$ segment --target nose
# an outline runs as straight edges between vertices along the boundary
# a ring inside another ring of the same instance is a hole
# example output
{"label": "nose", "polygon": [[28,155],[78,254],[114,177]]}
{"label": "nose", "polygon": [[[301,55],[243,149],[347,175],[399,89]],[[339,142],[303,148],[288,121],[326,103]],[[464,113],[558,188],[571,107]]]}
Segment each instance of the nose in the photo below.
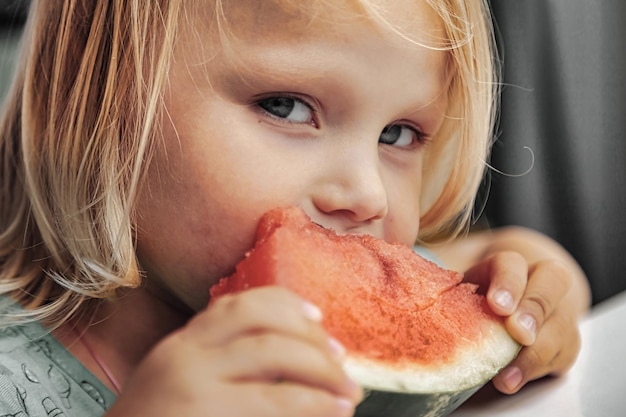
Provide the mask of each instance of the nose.
{"label": "nose", "polygon": [[351,222],[357,225],[362,223],[384,218],[388,211],[388,195],[383,177],[377,149],[372,149],[365,152],[355,152],[353,148],[352,151],[335,153],[327,159],[324,168],[324,173],[313,195],[313,203],[317,209],[327,215],[339,215],[345,217]]}

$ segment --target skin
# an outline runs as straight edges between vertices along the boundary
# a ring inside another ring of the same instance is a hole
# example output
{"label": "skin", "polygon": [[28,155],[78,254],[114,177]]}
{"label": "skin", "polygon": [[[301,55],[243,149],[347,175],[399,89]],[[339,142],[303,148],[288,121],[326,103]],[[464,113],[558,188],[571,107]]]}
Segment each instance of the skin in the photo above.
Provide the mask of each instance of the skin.
{"label": "skin", "polygon": [[[209,287],[232,269],[252,245],[258,219],[265,211],[280,205],[300,205],[317,223],[342,233],[368,233],[387,240],[412,245],[419,230],[421,178],[424,152],[445,117],[447,78],[445,53],[415,46],[364,20],[347,19],[330,26],[321,18],[310,22],[306,16],[289,16],[292,24],[277,32],[274,23],[284,15],[279,10],[235,3],[228,12],[242,21],[234,56],[209,42],[216,35],[200,21],[183,31],[168,88],[163,140],[149,168],[148,181],[137,205],[137,252],[146,275],[145,286],[122,295],[116,303],[104,303],[84,335],[125,388],[107,416],[147,415],[278,416],[351,416],[362,392],[342,371],[343,348],[322,330],[319,310],[284,289],[267,287],[220,299],[207,308]],[[495,381],[502,392],[514,392],[529,379],[566,369],[576,356],[577,316],[570,306],[585,296],[577,277],[567,254],[555,251],[556,260],[536,266],[533,258],[513,251],[521,242],[533,248],[545,242],[514,238],[469,240],[442,248],[441,255],[459,270],[469,270],[468,278],[487,286],[491,308],[507,317],[509,332],[529,349]],[[413,16],[421,21],[416,37],[442,36],[439,20],[424,3],[399,2],[398,17]],[[84,348],[64,333],[58,332],[70,350],[110,387],[110,382]],[[536,337],[518,325],[525,311],[535,319]],[[494,295],[499,288],[509,290],[510,302],[503,307]],[[522,380],[510,388],[516,369],[523,374]],[[558,286],[546,285],[557,271]]]}

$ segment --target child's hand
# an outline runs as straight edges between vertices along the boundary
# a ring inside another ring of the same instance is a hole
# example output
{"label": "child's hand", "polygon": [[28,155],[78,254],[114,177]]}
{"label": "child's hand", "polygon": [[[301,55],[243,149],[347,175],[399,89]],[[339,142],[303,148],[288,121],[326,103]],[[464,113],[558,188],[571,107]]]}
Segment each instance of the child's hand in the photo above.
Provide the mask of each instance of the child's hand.
{"label": "child's hand", "polygon": [[107,416],[120,415],[201,416],[334,417],[352,416],[355,404],[361,399],[360,389],[344,374],[341,365],[342,348],[326,334],[319,322],[321,318],[317,309],[286,290],[278,287],[262,287],[231,296],[219,298],[184,327],[159,343],[142,363]]}
{"label": "child's hand", "polygon": [[524,257],[517,253],[505,251],[492,254],[467,271],[465,276],[467,281],[475,282],[488,289],[487,298],[489,305],[496,313],[506,317],[506,326],[511,335],[524,346],[517,358],[493,379],[494,386],[503,393],[515,393],[527,382],[549,374],[556,375],[563,373],[574,363],[580,348],[580,338],[578,324],[580,306],[574,305],[573,298],[567,296],[574,279],[574,272],[564,263],[556,261],[542,261],[529,265]]}

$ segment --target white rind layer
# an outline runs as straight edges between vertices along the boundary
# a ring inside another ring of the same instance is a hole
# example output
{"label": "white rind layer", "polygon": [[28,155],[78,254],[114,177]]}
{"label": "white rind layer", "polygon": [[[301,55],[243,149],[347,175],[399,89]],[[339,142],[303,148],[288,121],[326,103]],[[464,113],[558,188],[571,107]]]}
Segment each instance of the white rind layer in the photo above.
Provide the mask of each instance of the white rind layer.
{"label": "white rind layer", "polygon": [[490,322],[485,324],[480,340],[476,341],[468,341],[462,346],[457,347],[457,355],[446,363],[435,365],[423,365],[412,363],[403,363],[396,366],[360,356],[348,355],[344,364],[345,370],[352,379],[358,382],[367,390],[389,391],[407,393],[443,393],[460,391],[483,385],[491,379],[503,368],[515,358],[520,349],[520,345],[512,339],[502,325],[494,322]]}

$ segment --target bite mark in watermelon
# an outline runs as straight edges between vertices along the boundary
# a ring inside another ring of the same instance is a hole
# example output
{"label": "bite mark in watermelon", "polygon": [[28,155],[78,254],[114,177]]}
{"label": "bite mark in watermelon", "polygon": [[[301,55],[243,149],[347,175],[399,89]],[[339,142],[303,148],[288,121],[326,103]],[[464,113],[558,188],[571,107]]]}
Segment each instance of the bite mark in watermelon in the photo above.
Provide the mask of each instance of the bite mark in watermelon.
{"label": "bite mark in watermelon", "polygon": [[265,285],[282,285],[317,305],[324,314],[323,324],[328,333],[341,342],[347,350],[345,369],[351,377],[362,385],[368,394],[357,409],[357,416],[441,416],[449,413],[489,380],[515,357],[520,347],[505,330],[501,319],[490,311],[483,296],[477,293],[475,285],[462,282],[462,274],[442,268],[418,255],[409,246],[392,244],[368,235],[339,235],[312,222],[300,208],[275,208],[264,216],[259,224],[255,246],[237,266],[234,274],[219,281],[210,291],[212,297]]}

